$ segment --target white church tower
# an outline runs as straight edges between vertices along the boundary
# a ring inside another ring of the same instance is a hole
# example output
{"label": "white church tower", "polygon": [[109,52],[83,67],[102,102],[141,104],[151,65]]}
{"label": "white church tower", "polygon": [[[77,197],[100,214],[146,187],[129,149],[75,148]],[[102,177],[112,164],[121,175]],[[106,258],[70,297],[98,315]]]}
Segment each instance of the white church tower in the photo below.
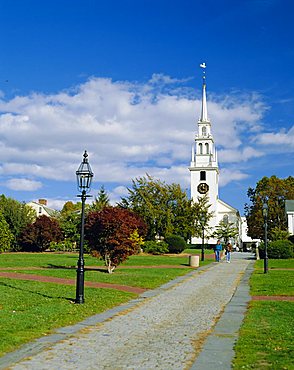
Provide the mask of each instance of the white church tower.
{"label": "white church tower", "polygon": [[[197,126],[197,131],[195,137],[195,142],[192,148],[192,157],[189,169],[191,176],[191,198],[194,202],[198,202],[198,198],[207,194],[209,207],[209,212],[213,212],[213,216],[209,222],[209,226],[212,232],[222,219],[228,222],[232,222],[239,228],[240,216],[238,210],[219,199],[218,193],[219,181],[219,169],[215,144],[211,129],[211,123],[208,117],[207,101],[206,96],[206,81],[205,70],[206,66],[205,63],[200,65],[203,69],[202,100],[200,117]],[[192,238],[192,244],[201,244],[201,239],[199,238]],[[209,244],[216,244],[216,239],[211,238],[205,242]]]}

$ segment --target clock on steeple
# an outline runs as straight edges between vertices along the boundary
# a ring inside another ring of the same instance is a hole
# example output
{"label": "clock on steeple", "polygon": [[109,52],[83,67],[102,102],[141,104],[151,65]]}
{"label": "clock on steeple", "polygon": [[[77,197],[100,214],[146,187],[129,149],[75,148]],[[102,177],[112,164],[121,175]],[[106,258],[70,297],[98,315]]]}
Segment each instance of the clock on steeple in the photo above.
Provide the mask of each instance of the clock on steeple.
{"label": "clock on steeple", "polygon": [[197,188],[198,192],[201,194],[206,194],[208,192],[209,188],[208,184],[204,183],[200,183]]}

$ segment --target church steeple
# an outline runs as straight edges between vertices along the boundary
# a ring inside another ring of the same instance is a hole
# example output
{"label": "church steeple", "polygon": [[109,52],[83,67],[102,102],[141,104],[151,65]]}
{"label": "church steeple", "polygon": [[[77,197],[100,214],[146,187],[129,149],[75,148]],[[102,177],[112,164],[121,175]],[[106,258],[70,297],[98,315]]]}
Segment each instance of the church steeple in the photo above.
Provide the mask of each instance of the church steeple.
{"label": "church steeple", "polygon": [[[194,144],[192,150],[191,163],[189,169],[191,177],[191,198],[194,203],[198,203],[203,196],[207,197],[209,208],[209,212],[211,212],[212,216],[208,223],[210,230],[214,231],[217,226],[226,214],[230,217],[233,213],[233,208],[222,201],[218,198],[219,176],[217,153],[211,129],[211,123],[208,117],[206,94],[206,81],[205,70],[206,66],[203,62],[200,66],[203,70],[202,83],[202,98],[200,116],[197,126],[197,131],[195,134]],[[193,235],[192,240],[192,244],[199,244],[204,241]],[[208,244],[215,244],[216,240],[212,237],[207,237],[208,241]],[[200,107],[199,101],[198,99],[199,109]],[[236,220],[238,216],[234,216]]]}
{"label": "church steeple", "polygon": [[[206,64],[203,63],[199,65],[203,69],[202,84],[202,91],[201,114],[198,123],[198,129],[195,138],[195,142],[192,150],[191,167],[190,167],[192,182],[193,185],[191,189],[192,198],[196,199],[198,193],[198,189],[195,193],[195,183],[199,184],[203,181],[207,181],[207,183],[211,189],[211,199],[217,199],[218,193],[218,167],[217,154],[212,133],[211,132],[211,123],[208,116],[206,93],[206,79],[205,72]],[[200,174],[200,177],[196,174]]]}
{"label": "church steeple", "polygon": [[206,90],[206,81],[205,70],[203,73],[202,96],[202,102],[201,115],[199,121],[202,122],[209,122],[207,111],[207,107]]}

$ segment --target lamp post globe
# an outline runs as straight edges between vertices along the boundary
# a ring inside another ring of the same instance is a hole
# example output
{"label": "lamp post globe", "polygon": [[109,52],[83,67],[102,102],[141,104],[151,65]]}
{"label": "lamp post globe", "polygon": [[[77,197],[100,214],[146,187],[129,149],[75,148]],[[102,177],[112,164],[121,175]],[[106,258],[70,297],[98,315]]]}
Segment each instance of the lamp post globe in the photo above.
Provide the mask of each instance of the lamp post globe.
{"label": "lamp post globe", "polygon": [[79,248],[79,257],[77,267],[76,295],[75,303],[81,304],[84,303],[84,230],[85,208],[85,203],[87,196],[88,198],[87,192],[90,190],[92,179],[94,175],[89,164],[87,151],[85,151],[83,156],[83,160],[76,172],[78,190],[82,193],[77,197],[81,197],[82,204],[81,219],[80,241]]}
{"label": "lamp post globe", "polygon": [[264,273],[268,273],[268,262],[267,243],[267,231],[268,223],[267,225],[268,213],[268,205],[266,199],[263,203],[262,211],[264,220],[264,248],[265,246],[264,253]]}

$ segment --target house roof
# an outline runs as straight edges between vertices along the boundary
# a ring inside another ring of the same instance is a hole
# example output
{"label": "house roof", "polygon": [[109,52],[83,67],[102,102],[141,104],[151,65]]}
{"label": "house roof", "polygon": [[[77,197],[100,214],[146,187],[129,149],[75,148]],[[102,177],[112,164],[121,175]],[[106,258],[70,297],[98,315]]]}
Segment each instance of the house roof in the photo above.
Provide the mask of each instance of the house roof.
{"label": "house roof", "polygon": [[294,200],[286,200],[285,203],[285,209],[286,213],[293,212],[294,212]]}
{"label": "house roof", "polygon": [[35,205],[37,207],[42,207],[45,212],[51,217],[57,216],[55,215],[59,212],[57,210],[50,208],[44,205],[34,201],[32,201],[26,204],[31,205]]}

